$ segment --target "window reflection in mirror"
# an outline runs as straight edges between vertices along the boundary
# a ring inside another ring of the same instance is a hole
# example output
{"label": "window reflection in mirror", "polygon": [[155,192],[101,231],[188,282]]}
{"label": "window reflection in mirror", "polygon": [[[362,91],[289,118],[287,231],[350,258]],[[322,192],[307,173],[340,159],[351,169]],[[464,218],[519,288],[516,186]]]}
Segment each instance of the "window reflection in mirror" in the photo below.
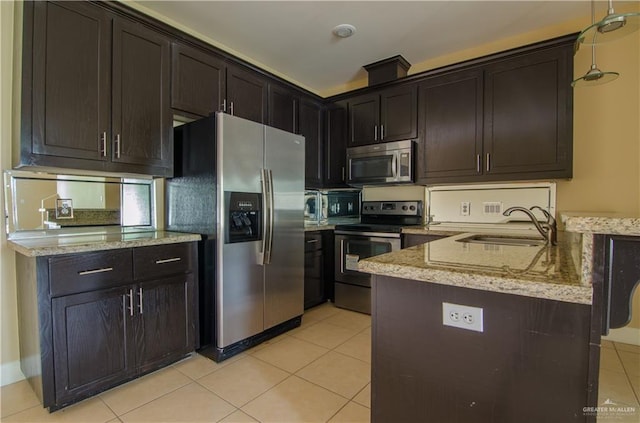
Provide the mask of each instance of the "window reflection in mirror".
{"label": "window reflection in mirror", "polygon": [[5,176],[5,198],[7,222],[7,233],[26,231],[105,226],[152,226],[152,180],[124,178],[64,175],[19,171],[6,171]]}

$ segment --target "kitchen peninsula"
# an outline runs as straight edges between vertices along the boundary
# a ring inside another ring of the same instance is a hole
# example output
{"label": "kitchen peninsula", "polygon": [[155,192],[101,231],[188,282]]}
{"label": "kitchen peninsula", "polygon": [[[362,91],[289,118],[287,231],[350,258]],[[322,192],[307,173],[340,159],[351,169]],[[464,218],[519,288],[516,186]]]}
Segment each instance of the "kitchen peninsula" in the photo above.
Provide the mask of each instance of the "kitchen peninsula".
{"label": "kitchen peninsula", "polygon": [[[460,242],[471,235],[462,233],[425,244],[359,261],[359,269],[372,274],[372,422],[398,421],[497,422],[595,422],[596,416],[584,407],[597,407],[598,373],[604,297],[603,293],[605,259],[602,255],[605,233],[630,238],[640,234],[640,220],[634,218],[613,220],[603,217],[596,219],[566,214],[562,216],[567,232],[560,232],[558,246],[497,245]],[[438,234],[434,229],[412,229],[411,233]]]}

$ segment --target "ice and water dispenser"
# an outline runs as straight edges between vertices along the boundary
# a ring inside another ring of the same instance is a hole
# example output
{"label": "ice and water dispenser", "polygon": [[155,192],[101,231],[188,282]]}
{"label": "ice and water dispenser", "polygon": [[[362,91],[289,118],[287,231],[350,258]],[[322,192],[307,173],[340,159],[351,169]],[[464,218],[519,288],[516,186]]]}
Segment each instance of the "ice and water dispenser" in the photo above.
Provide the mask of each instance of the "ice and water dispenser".
{"label": "ice and water dispenser", "polygon": [[232,192],[225,192],[225,197],[228,220],[226,223],[225,243],[232,243],[257,241],[262,239],[262,212],[261,208],[262,200],[260,193]]}

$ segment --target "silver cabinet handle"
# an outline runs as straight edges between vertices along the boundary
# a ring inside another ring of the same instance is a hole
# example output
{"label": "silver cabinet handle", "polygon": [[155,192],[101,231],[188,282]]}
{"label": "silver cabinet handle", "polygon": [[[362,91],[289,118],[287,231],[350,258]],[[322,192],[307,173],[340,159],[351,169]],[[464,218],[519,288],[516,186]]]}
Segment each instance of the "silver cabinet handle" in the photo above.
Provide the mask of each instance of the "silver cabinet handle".
{"label": "silver cabinet handle", "polygon": [[479,154],[477,154],[476,167],[477,173],[480,173],[481,171],[481,155]]}
{"label": "silver cabinet handle", "polygon": [[125,295],[127,296],[129,300],[129,304],[128,308],[130,316],[132,316],[134,315],[133,296],[133,289],[129,289],[129,293]]}
{"label": "silver cabinet handle", "polygon": [[490,170],[490,153],[487,153],[486,156],[486,171],[489,172]]}
{"label": "silver cabinet handle", "polygon": [[117,134],[115,138],[115,143],[116,149],[115,154],[116,158],[120,158],[121,154],[121,138],[120,134]]}
{"label": "silver cabinet handle", "polygon": [[155,264],[163,264],[167,263],[176,262],[181,260],[181,257],[173,257],[175,258],[161,259],[157,260],[156,259]]}
{"label": "silver cabinet handle", "polygon": [[230,113],[233,117],[234,113],[234,102],[230,102]]}
{"label": "silver cabinet handle", "polygon": [[226,99],[224,99],[222,105],[222,111],[225,112],[226,112],[226,103],[227,103]]}
{"label": "silver cabinet handle", "polygon": [[342,170],[342,182],[345,182],[345,177],[346,171],[345,173],[345,168],[343,165]]}
{"label": "silver cabinet handle", "polygon": [[99,273],[108,272],[113,270],[113,268],[111,267],[106,267],[108,268],[103,268],[90,270],[80,271],[79,270],[78,275],[82,276],[87,275]]}
{"label": "silver cabinet handle", "polygon": [[138,302],[139,313],[142,314],[143,314],[143,288],[140,287],[138,290],[139,301]]}
{"label": "silver cabinet handle", "polygon": [[380,125],[381,140],[384,140],[384,125]]}
{"label": "silver cabinet handle", "polygon": [[306,243],[316,243],[320,240],[316,239],[311,239],[313,240],[307,240]]}
{"label": "silver cabinet handle", "polygon": [[374,127],[374,141],[377,141],[378,135],[378,128],[376,124]]}
{"label": "silver cabinet handle", "polygon": [[100,139],[100,154],[102,157],[106,157],[107,155],[106,147],[107,139],[107,134],[105,130],[104,132],[102,132]]}

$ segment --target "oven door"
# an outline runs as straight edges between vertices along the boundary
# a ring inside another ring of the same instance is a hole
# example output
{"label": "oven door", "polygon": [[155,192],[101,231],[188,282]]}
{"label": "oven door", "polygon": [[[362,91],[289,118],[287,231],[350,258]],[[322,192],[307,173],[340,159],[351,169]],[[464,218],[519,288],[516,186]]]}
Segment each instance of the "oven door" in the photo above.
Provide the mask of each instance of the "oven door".
{"label": "oven door", "polygon": [[335,275],[335,280],[339,282],[370,287],[370,274],[359,272],[357,266],[359,260],[393,251],[398,251],[401,247],[401,240],[398,233],[391,237],[348,234],[335,234],[335,256],[336,260]]}

